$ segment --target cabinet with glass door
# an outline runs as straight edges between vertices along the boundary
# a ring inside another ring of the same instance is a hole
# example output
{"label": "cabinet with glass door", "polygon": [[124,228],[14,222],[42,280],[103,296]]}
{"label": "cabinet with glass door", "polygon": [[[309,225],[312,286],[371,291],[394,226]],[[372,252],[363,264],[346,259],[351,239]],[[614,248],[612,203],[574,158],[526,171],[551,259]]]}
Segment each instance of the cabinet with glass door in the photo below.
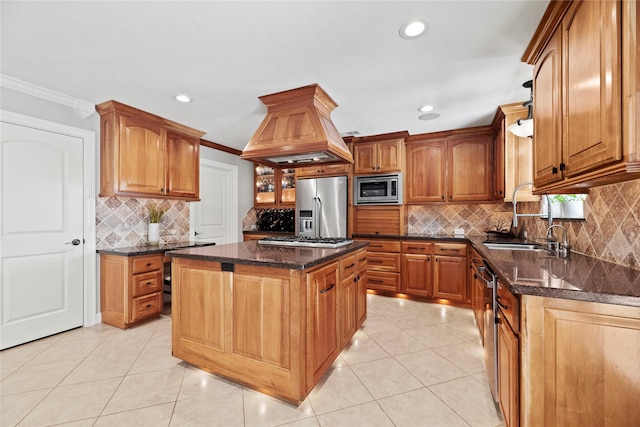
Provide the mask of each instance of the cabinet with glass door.
{"label": "cabinet with glass door", "polygon": [[288,168],[282,169],[256,164],[254,171],[255,181],[255,198],[254,207],[277,207],[281,206],[292,207],[295,205],[295,169]]}

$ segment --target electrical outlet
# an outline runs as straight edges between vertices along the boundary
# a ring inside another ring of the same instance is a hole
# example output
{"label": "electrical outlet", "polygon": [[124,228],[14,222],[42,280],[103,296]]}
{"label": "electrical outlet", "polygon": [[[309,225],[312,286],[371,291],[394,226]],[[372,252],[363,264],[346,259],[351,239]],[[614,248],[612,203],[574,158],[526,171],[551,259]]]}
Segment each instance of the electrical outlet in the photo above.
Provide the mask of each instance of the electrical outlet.
{"label": "electrical outlet", "polygon": [[454,232],[456,234],[464,234],[464,229],[462,228],[456,228]]}

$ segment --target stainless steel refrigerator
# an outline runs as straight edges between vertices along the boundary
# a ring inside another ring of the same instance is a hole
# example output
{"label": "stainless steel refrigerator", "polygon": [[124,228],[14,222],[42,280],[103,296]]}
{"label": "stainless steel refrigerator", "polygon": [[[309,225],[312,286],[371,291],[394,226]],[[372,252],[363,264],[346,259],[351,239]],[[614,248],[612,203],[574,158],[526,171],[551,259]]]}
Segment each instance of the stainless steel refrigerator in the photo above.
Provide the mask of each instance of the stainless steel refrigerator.
{"label": "stainless steel refrigerator", "polygon": [[338,177],[300,179],[296,181],[296,212],[295,231],[297,236],[313,238],[324,238],[347,237],[347,211],[348,181],[346,176]]}

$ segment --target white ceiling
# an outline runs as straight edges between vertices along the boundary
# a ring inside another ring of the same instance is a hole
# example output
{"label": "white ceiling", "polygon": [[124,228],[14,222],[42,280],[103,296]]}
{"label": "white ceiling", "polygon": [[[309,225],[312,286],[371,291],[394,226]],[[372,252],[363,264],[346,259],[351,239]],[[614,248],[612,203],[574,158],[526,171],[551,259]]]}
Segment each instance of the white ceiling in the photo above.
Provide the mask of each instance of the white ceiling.
{"label": "white ceiling", "polygon": [[[1,74],[94,103],[113,99],[206,132],[205,139],[242,150],[267,111],[257,97],[318,82],[339,105],[331,115],[340,133],[355,131],[368,135],[408,130],[412,134],[490,124],[498,105],[528,100],[530,92],[521,85],[531,78],[532,67],[519,61],[549,1],[469,1],[141,1],[42,1],[1,1]],[[428,19],[430,31],[414,40],[399,38],[399,27],[414,16]],[[418,106],[433,103],[440,118],[430,121],[418,120]],[[183,105],[172,98],[179,93],[189,94],[194,101]]]}

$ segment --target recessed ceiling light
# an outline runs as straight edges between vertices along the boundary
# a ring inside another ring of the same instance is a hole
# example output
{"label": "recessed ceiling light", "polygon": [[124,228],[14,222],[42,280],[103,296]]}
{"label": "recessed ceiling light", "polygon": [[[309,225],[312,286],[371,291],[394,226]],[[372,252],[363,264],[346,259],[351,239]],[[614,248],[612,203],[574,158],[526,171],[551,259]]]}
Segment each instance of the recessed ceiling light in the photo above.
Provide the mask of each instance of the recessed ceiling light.
{"label": "recessed ceiling light", "polygon": [[426,113],[428,114],[423,114],[418,117],[421,120],[425,120],[425,121],[429,120],[433,120],[439,118],[441,114],[437,113]]}
{"label": "recessed ceiling light", "polygon": [[434,110],[435,107],[432,105],[424,105],[420,107],[419,106],[418,111],[421,112],[425,113]]}
{"label": "recessed ceiling light", "polygon": [[185,103],[191,102],[191,100],[189,96],[183,94],[179,94],[174,97],[177,101]]}
{"label": "recessed ceiling light", "polygon": [[429,25],[427,20],[423,18],[417,18],[409,21],[404,24],[400,27],[399,34],[402,38],[408,39],[412,39],[417,37],[423,34],[429,29]]}

